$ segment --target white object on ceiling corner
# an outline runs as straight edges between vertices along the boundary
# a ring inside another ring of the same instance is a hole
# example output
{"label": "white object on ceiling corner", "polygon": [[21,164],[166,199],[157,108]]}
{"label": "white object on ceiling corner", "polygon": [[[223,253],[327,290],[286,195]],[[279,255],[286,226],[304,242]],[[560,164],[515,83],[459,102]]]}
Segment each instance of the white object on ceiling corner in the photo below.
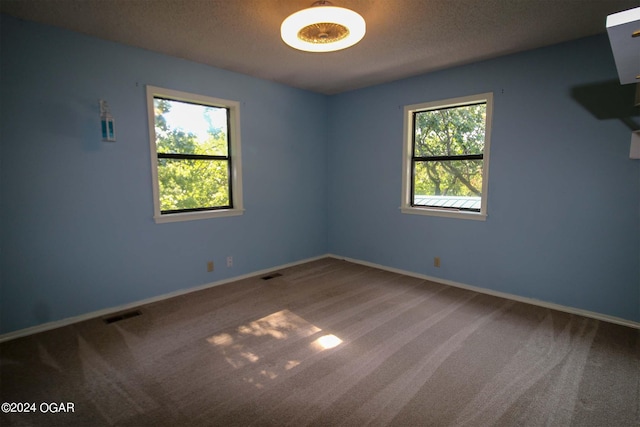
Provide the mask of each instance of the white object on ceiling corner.
{"label": "white object on ceiling corner", "polygon": [[606,23],[607,31],[620,81],[621,85],[640,82],[640,7],[619,12],[608,16]]}
{"label": "white object on ceiling corner", "polygon": [[[612,14],[607,17],[606,26],[620,82],[623,85],[637,83],[635,105],[639,106],[640,90],[640,7]],[[640,130],[632,132],[630,150],[630,159],[640,159]]]}

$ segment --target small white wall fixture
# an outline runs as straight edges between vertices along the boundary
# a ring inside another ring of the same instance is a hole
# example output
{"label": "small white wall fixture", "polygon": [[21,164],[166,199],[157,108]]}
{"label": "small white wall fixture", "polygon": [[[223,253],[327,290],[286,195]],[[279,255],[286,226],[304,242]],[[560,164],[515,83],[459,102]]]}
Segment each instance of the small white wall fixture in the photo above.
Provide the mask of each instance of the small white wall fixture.
{"label": "small white wall fixture", "polygon": [[115,129],[114,120],[110,112],[107,102],[103,100],[99,100],[102,137],[102,141],[112,142],[116,142],[115,133]]}

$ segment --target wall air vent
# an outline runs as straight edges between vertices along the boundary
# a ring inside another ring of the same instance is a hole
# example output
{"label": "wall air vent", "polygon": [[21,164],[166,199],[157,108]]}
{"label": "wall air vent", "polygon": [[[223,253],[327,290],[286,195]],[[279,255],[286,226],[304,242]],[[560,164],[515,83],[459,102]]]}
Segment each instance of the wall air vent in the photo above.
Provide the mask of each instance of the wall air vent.
{"label": "wall air vent", "polygon": [[136,311],[133,311],[122,313],[102,319],[107,324],[115,323],[116,322],[134,317],[140,316],[142,313],[138,310],[134,310]]}

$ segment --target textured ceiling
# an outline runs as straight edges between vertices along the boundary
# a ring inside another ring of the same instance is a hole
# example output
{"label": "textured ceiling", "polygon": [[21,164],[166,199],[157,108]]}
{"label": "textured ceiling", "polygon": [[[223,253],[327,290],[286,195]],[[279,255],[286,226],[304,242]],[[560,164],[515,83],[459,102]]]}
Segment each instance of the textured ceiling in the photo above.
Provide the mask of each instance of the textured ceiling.
{"label": "textured ceiling", "polygon": [[359,44],[343,51],[328,53],[307,53],[294,50],[281,41],[279,31],[282,20],[292,13],[311,5],[311,0],[0,0],[0,12],[29,20],[65,28],[86,34],[254,76],[321,93],[332,94],[377,84],[436,70],[606,32],[606,18],[609,14],[639,6],[640,0],[334,0],[332,4],[356,10],[367,21],[367,34]]}

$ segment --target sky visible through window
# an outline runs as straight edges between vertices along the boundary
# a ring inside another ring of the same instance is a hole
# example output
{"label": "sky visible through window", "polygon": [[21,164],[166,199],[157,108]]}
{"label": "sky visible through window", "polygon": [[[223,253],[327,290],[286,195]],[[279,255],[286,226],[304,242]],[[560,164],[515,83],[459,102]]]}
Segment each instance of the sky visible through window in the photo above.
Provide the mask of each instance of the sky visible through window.
{"label": "sky visible through window", "polygon": [[179,129],[187,133],[194,133],[200,141],[205,141],[208,137],[209,124],[206,118],[208,116],[211,122],[215,128],[221,129],[223,133],[227,134],[226,109],[215,107],[205,109],[205,106],[181,102],[171,101],[171,110],[164,114],[168,126],[172,129]]}

